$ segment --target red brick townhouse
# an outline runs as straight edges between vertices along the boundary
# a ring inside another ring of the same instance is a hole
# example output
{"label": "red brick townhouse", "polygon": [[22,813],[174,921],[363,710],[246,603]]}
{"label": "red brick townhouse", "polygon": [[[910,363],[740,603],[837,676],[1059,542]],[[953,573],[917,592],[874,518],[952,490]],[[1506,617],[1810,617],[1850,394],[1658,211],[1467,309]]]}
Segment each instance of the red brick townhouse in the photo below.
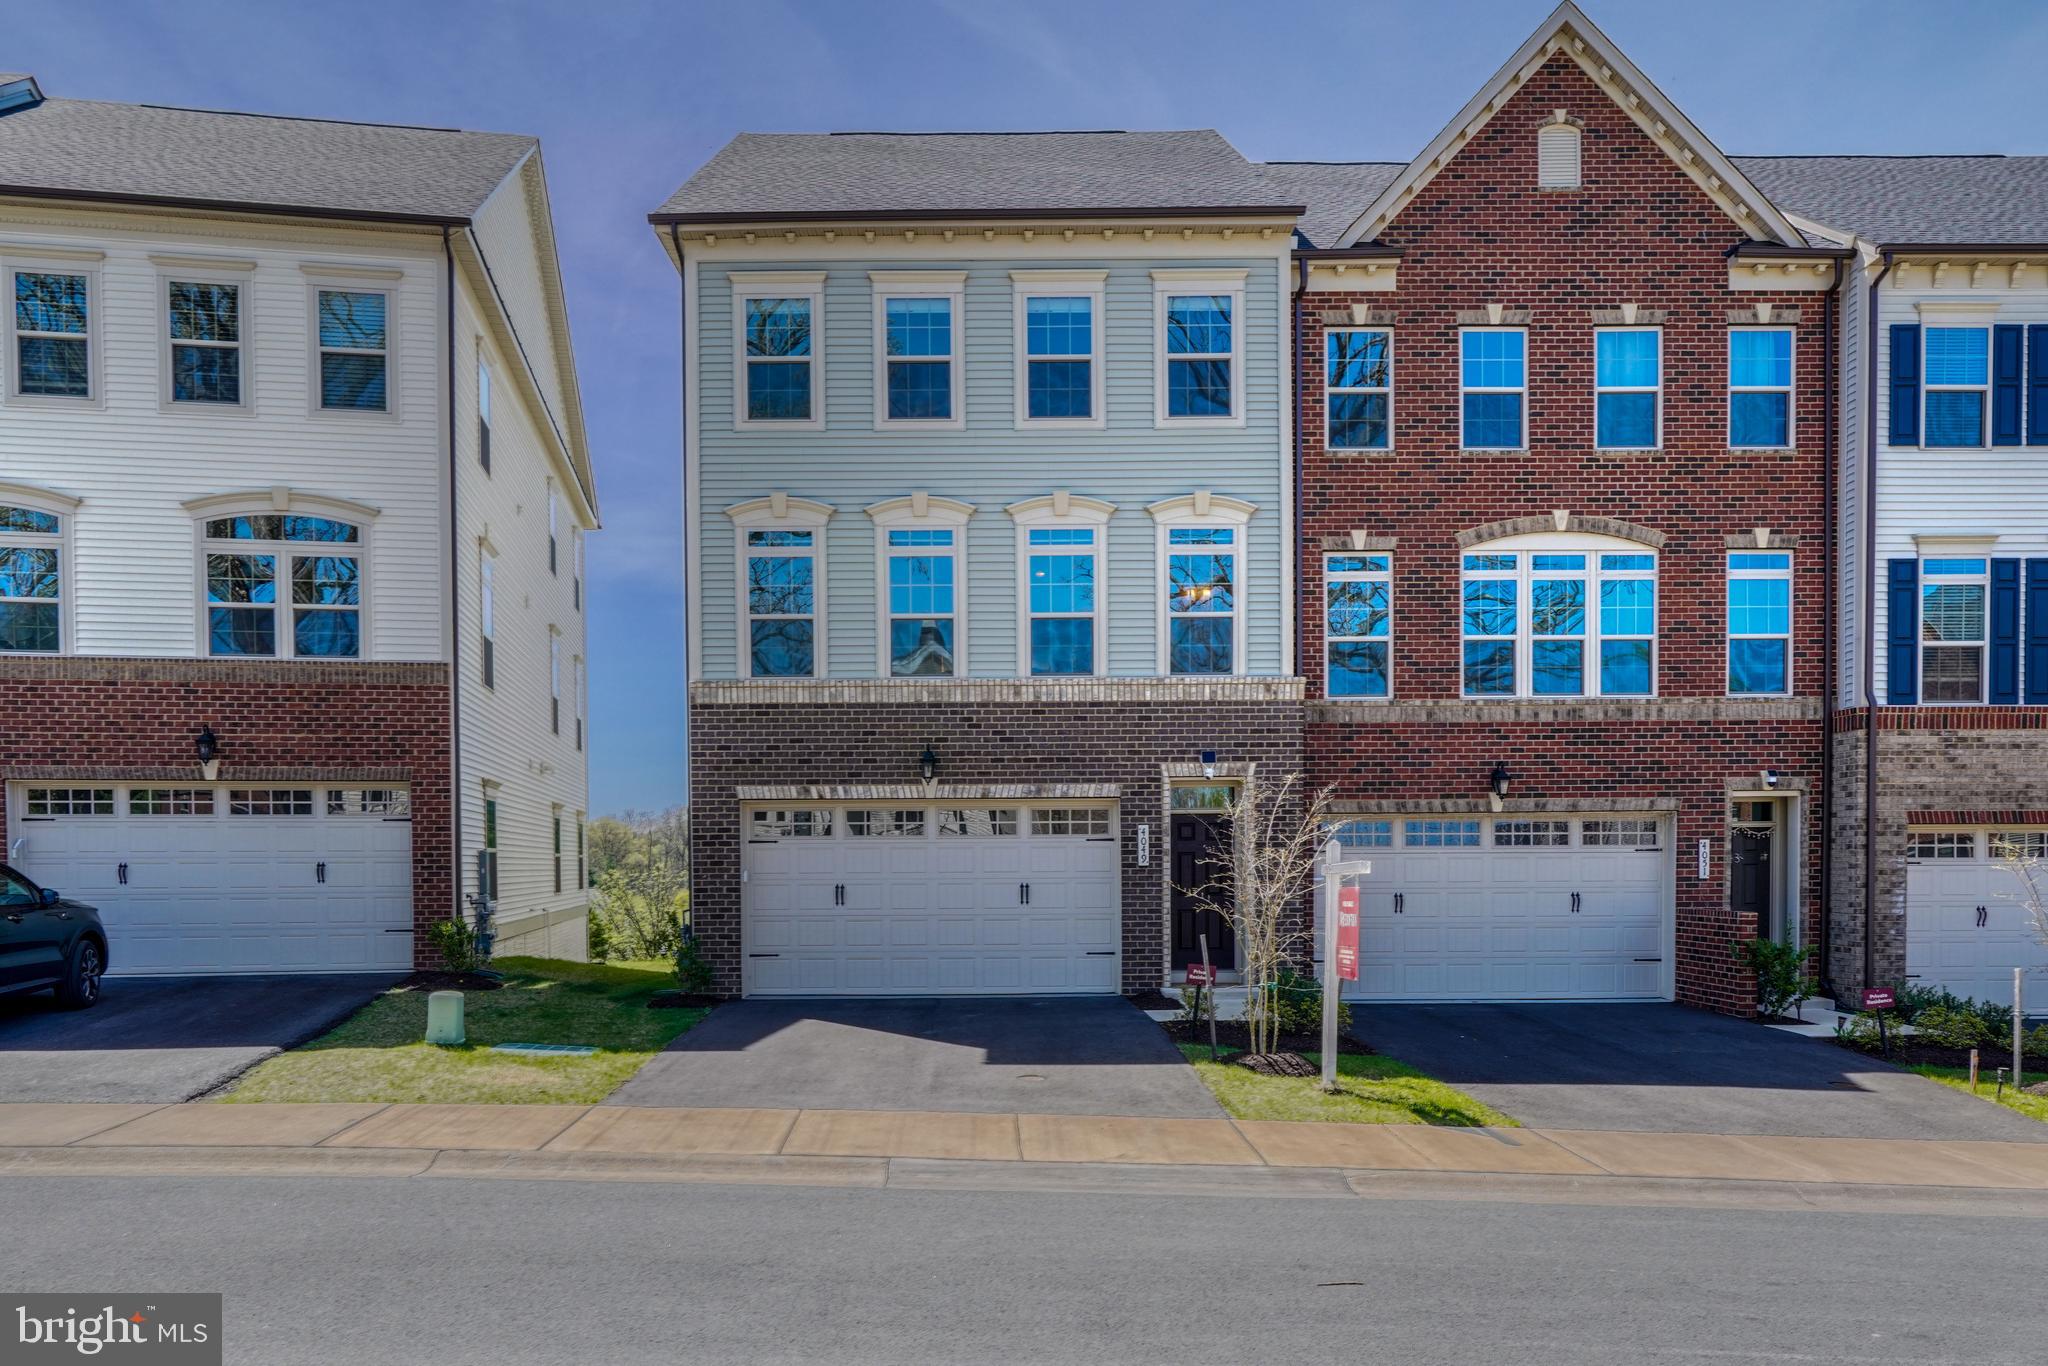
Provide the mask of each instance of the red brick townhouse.
{"label": "red brick townhouse", "polygon": [[362,125],[48,98],[32,76],[0,74],[0,275],[6,294],[0,382],[0,853],[27,877],[102,909],[115,974],[398,971],[432,960],[425,927],[495,898],[501,947],[581,956],[584,913],[579,844],[586,790],[581,536],[597,515],[537,142],[524,136]]}
{"label": "red brick townhouse", "polygon": [[1299,670],[1307,679],[1306,763],[1312,783],[1333,788],[1347,846],[1374,862],[1366,905],[1363,997],[1411,999],[1671,999],[1743,1013],[1755,1000],[1733,946],[1755,936],[1820,943],[1823,809],[1831,293],[1842,251],[1810,242],[1597,28],[1565,4],[1407,164],[1274,165],[1268,173],[1305,203],[1295,292],[1301,481]]}

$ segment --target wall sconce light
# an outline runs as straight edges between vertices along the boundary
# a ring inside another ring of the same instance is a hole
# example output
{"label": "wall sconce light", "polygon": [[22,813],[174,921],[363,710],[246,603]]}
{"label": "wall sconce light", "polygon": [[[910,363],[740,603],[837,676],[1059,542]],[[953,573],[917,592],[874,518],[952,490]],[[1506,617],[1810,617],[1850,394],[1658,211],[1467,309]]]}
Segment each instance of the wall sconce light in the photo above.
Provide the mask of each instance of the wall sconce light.
{"label": "wall sconce light", "polygon": [[1774,768],[1766,768],[1762,774],[1762,780],[1766,790],[1775,790],[1779,782],[1779,772]]}
{"label": "wall sconce light", "polygon": [[1491,771],[1489,779],[1491,808],[1496,812],[1501,811],[1513,777],[1504,762],[1497,761]]}
{"label": "wall sconce light", "polygon": [[208,781],[217,779],[219,766],[219,741],[209,725],[203,725],[202,730],[194,740],[195,753],[200,763],[204,778]]}
{"label": "wall sconce light", "polygon": [[1208,780],[1212,780],[1216,777],[1217,763],[1217,756],[1214,750],[1206,750],[1201,753],[1201,760],[1203,777]]}
{"label": "wall sconce light", "polygon": [[931,745],[927,744],[919,758],[919,764],[922,781],[928,785],[934,782],[939,765],[939,760]]}

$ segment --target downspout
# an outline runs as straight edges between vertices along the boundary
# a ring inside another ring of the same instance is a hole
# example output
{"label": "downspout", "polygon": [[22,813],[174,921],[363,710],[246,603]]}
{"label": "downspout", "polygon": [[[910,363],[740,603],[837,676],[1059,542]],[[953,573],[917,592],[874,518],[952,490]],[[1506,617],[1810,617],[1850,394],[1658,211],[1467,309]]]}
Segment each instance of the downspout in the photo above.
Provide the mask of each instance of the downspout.
{"label": "downspout", "polygon": [[[1823,732],[1819,858],[1819,883],[1823,907],[1830,903],[1833,796],[1833,719],[1838,667],[1836,561],[1839,512],[1836,506],[1837,419],[1836,364],[1836,299],[1845,275],[1837,264],[1833,286],[1824,297],[1824,426],[1825,430],[1824,499],[1826,526],[1823,542],[1824,629]],[[1820,958],[1819,979],[1831,986],[1831,937],[1824,923],[1819,939]]]}
{"label": "downspout", "polygon": [[[682,436],[681,505],[681,564],[682,598],[685,631],[684,650],[685,705],[683,709],[683,751],[686,811],[690,813],[690,847],[696,849],[694,826],[697,804],[690,800],[690,724],[689,685],[691,662],[688,656],[691,645],[689,634],[691,591],[692,541],[688,425],[690,396],[688,378],[689,303],[684,255],[678,223],[669,224],[679,283],[679,430]],[[690,906],[696,906],[693,877],[696,861],[693,855],[688,862],[690,885]],[[687,916],[680,928],[685,938],[694,938],[694,926]]]}
{"label": "downspout", "polygon": [[457,451],[456,378],[456,279],[452,248],[452,228],[442,227],[446,283],[445,307],[448,492],[449,560],[448,593],[450,660],[450,763],[453,918],[461,921],[463,908],[464,854],[461,747],[461,682],[459,614],[459,590],[460,547],[457,511],[459,468]]}
{"label": "downspout", "polygon": [[[1293,549],[1298,568],[1303,562],[1304,514],[1303,483],[1304,453],[1303,444],[1304,382],[1302,373],[1304,338],[1304,307],[1310,269],[1310,261],[1297,255],[1297,282],[1293,302],[1293,372],[1290,378],[1294,396],[1293,447],[1293,524],[1297,541]],[[1297,590],[1297,604],[1287,604],[1288,611],[1296,611],[1294,674],[1298,677],[1306,677],[1304,636],[1297,607],[1304,595]]]}
{"label": "downspout", "polygon": [[1863,985],[1866,989],[1875,984],[1875,965],[1877,781],[1877,700],[1875,696],[1875,598],[1877,587],[1875,531],[1877,518],[1877,433],[1875,415],[1877,380],[1878,290],[1893,265],[1892,253],[1882,252],[1882,267],[1868,286],[1866,331],[1865,482],[1863,538],[1865,593],[1863,605],[1863,691],[1865,700],[1864,759],[1864,829]]}

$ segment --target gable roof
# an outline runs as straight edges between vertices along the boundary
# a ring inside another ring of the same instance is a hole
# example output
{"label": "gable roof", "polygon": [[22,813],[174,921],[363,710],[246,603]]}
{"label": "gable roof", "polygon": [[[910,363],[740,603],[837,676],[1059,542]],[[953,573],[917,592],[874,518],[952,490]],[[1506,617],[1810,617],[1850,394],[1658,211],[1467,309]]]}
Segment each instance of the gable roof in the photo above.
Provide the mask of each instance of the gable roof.
{"label": "gable roof", "polygon": [[1852,234],[1879,245],[2048,245],[2048,156],[1950,155],[1945,156],[1747,156],[1734,159],[1780,208],[1843,236]]}
{"label": "gable roof", "polygon": [[1645,132],[1753,238],[1804,246],[1800,233],[1629,59],[1569,0],[1564,0],[1502,67],[1342,233],[1334,246],[1348,246],[1374,237],[1418,189],[1427,184],[1553,51],[1562,52],[1587,72]]}
{"label": "gable roof", "polygon": [[1277,197],[1265,176],[1214,129],[1149,132],[904,133],[742,134],[736,136],[649,217],[656,225],[829,219],[1030,216],[1083,217],[1119,213],[1183,216],[1221,212],[1254,216],[1295,216],[1301,201]]}
{"label": "gable roof", "polygon": [[0,115],[0,194],[175,205],[324,217],[453,224],[465,222],[538,143],[532,136],[294,118],[132,104],[47,98]]}
{"label": "gable roof", "polygon": [[1296,230],[1309,247],[1332,247],[1363,207],[1384,191],[1406,165],[1399,162],[1267,162],[1262,168],[1278,194],[1305,205]]}

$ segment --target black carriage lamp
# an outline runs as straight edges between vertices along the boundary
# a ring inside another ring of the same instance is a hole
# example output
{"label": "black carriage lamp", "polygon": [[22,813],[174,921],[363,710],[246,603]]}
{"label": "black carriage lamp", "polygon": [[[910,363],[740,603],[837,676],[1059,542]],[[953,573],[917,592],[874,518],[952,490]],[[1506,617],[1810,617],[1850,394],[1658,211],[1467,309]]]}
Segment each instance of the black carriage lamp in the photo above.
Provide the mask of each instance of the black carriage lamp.
{"label": "black carriage lamp", "polygon": [[209,725],[203,725],[194,742],[195,753],[201,765],[203,774],[209,781],[217,775],[219,753],[219,741]]}
{"label": "black carriage lamp", "polygon": [[919,763],[922,780],[926,783],[931,783],[935,778],[939,765],[939,760],[931,745],[927,744],[919,758]]}
{"label": "black carriage lamp", "polygon": [[1216,777],[1217,765],[1217,755],[1215,750],[1206,750],[1201,752],[1201,761],[1203,777],[1208,780],[1212,780]]}
{"label": "black carriage lamp", "polygon": [[1495,798],[1504,799],[1508,792],[1512,776],[1504,762],[1497,761],[1490,773],[1490,787]]}

